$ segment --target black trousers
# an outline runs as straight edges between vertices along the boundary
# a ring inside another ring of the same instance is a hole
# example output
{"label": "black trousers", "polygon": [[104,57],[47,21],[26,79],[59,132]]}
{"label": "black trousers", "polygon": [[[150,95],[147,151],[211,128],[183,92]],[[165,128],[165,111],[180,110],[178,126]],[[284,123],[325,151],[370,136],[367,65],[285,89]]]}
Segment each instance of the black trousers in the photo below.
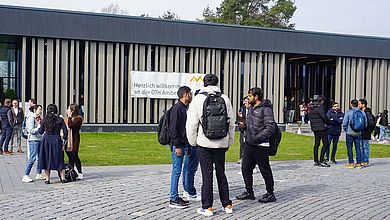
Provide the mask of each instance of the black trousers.
{"label": "black trousers", "polygon": [[74,151],[72,152],[66,152],[67,155],[69,159],[69,164],[74,168],[75,168],[75,164],[76,165],[78,173],[82,173],[81,161],[80,160],[78,155],[78,151]]}
{"label": "black trousers", "polygon": [[244,132],[242,131],[240,131],[240,159],[242,159],[244,152],[245,145],[244,138]]}
{"label": "black trousers", "polygon": [[257,164],[260,170],[262,176],[265,182],[267,192],[273,195],[274,187],[274,181],[272,171],[269,162],[269,152],[267,147],[254,146],[247,144],[244,150],[244,155],[242,163],[242,172],[246,190],[249,193],[253,194],[253,170]]}
{"label": "black trousers", "polygon": [[[315,138],[314,151],[313,149],[314,155],[314,162],[323,162],[324,160],[324,156],[329,147],[328,134],[326,130],[324,131],[315,131],[314,134]],[[321,139],[323,144],[320,155],[320,160],[318,160],[318,151],[320,144]]]}
{"label": "black trousers", "polygon": [[198,149],[198,153],[202,174],[202,208],[205,209],[209,208],[213,206],[213,164],[215,164],[216,175],[219,194],[220,200],[223,207],[225,207],[232,204],[232,202],[229,198],[229,189],[227,179],[225,173],[225,159],[226,149],[222,148],[216,149],[211,148],[207,148],[199,146]]}

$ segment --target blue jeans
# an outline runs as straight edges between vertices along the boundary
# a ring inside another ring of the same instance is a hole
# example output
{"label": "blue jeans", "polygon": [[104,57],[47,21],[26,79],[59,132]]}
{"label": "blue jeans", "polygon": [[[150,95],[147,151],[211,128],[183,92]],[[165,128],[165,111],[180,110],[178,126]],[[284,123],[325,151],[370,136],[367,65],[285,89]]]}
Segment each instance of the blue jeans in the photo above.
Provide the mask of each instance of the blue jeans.
{"label": "blue jeans", "polygon": [[4,126],[3,124],[2,129],[2,134],[0,142],[0,146],[4,149],[0,149],[1,150],[5,151],[4,152],[8,151],[9,143],[12,137],[13,132],[13,128],[9,126]]}
{"label": "blue jeans", "polygon": [[37,161],[37,169],[36,173],[39,174],[43,173],[42,172],[42,170],[39,166],[39,157],[40,147],[41,141],[29,141],[29,158],[27,162],[25,171],[25,175],[29,175],[35,161],[36,159]]}
{"label": "blue jeans", "polygon": [[193,148],[188,156],[189,150],[188,152],[188,147],[181,147],[182,154],[181,156],[177,156],[175,151],[176,147],[171,145],[172,167],[171,181],[170,194],[170,200],[177,201],[178,197],[179,197],[178,192],[178,188],[179,180],[182,170],[183,161],[184,159],[183,180],[183,185],[185,190],[191,195],[195,195],[196,191],[194,187],[194,177],[198,164],[198,157],[196,151],[194,155]]}
{"label": "blue jeans", "polygon": [[362,148],[361,146],[362,154],[362,162],[366,162],[367,163],[369,162],[370,154],[370,147],[369,140],[362,140]]}
{"label": "blue jeans", "polygon": [[331,158],[331,159],[335,159],[336,151],[337,151],[337,147],[339,139],[339,136],[329,135],[328,136],[329,144],[329,148],[327,148],[326,153],[326,157],[329,161],[330,147],[331,143],[333,143]]}
{"label": "blue jeans", "polygon": [[362,159],[361,150],[361,146],[362,142],[361,137],[360,135],[356,136],[351,136],[353,135],[346,134],[346,141],[348,160],[350,164],[352,164],[354,163],[353,154],[353,149],[352,151],[353,145],[353,144],[355,145],[356,157],[356,162],[357,164],[361,164],[361,157]]}
{"label": "blue jeans", "polygon": [[185,191],[189,193],[189,195],[195,195],[197,194],[196,189],[194,186],[194,178],[198,167],[199,161],[197,150],[197,147],[186,147],[185,150],[184,163],[183,170],[182,175],[183,173],[183,187]]}
{"label": "blue jeans", "polygon": [[305,120],[305,116],[301,116],[301,123],[304,124]]}
{"label": "blue jeans", "polygon": [[380,141],[384,140],[388,140],[388,129],[384,127],[386,126],[384,126],[380,125],[380,134],[379,139]]}

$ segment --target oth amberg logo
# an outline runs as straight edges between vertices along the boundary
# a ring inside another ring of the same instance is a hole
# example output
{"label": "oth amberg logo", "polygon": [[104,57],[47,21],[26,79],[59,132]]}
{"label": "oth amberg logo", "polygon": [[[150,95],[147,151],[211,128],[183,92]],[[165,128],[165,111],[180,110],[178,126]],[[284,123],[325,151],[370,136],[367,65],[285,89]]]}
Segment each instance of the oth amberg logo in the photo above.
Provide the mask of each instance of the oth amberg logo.
{"label": "oth amberg logo", "polygon": [[197,76],[193,76],[190,80],[190,82],[199,82],[199,81],[203,82],[203,77],[201,76],[195,77]]}

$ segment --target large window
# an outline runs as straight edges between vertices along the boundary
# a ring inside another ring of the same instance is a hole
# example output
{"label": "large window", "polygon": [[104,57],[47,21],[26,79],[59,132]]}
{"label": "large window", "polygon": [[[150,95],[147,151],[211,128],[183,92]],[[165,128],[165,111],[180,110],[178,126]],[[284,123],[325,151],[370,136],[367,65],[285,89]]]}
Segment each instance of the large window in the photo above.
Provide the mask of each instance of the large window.
{"label": "large window", "polygon": [[4,94],[7,89],[11,89],[18,93],[19,93],[18,89],[19,87],[18,82],[19,84],[18,78],[19,74],[18,73],[19,68],[18,64],[19,46],[19,42],[14,38],[8,36],[0,35],[0,91],[1,99],[4,99]]}

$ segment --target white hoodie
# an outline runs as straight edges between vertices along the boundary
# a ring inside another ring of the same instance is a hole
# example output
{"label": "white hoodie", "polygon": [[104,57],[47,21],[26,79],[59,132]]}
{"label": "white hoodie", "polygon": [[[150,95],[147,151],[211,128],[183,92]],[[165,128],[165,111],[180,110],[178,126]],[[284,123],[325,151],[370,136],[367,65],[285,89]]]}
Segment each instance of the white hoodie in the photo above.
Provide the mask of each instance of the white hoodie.
{"label": "white hoodie", "polygon": [[195,96],[190,104],[187,112],[186,131],[188,141],[191,146],[201,146],[207,148],[227,148],[234,144],[235,122],[235,115],[230,100],[226,95],[222,94],[221,98],[222,97],[225,101],[227,109],[227,114],[229,118],[229,131],[228,135],[224,138],[215,140],[211,140],[207,138],[204,134],[202,127],[200,123],[203,112],[203,106],[206,96],[200,93],[205,92],[211,94],[215,94],[220,91],[219,86],[207,86],[200,90],[199,94]]}

